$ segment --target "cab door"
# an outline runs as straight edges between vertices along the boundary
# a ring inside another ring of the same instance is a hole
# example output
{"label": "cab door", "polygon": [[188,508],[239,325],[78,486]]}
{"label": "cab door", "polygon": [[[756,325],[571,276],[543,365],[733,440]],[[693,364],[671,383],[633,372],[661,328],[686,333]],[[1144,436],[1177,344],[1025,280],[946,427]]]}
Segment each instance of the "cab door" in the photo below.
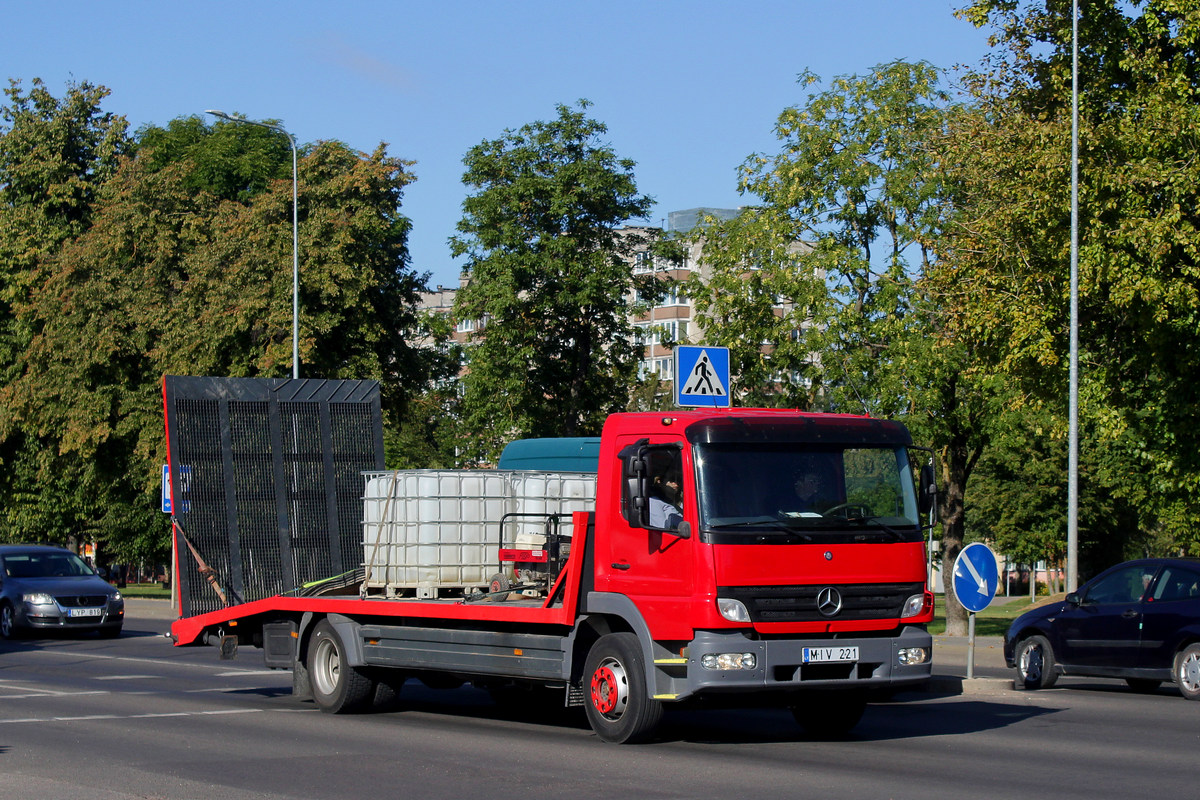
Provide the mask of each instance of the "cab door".
{"label": "cab door", "polygon": [[[679,634],[690,636],[689,607],[693,592],[693,543],[689,535],[696,525],[694,478],[682,441],[629,436],[617,441],[622,467],[614,471],[622,485],[613,487],[621,496],[621,512],[612,516],[607,563],[609,591],[619,591],[635,602],[656,638],[673,638]],[[657,515],[652,522],[650,504],[672,506],[677,514]],[[667,486],[671,478],[678,478],[678,489],[673,499]],[[639,480],[642,487],[640,491],[633,487]]]}

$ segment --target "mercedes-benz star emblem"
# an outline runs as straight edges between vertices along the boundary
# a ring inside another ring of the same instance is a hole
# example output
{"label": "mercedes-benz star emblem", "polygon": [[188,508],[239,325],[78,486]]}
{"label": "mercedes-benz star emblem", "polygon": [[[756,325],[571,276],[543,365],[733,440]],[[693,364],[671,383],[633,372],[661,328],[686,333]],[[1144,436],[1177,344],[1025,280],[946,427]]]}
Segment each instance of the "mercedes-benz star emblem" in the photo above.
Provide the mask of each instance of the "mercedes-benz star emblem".
{"label": "mercedes-benz star emblem", "polygon": [[838,590],[832,587],[826,587],[820,591],[817,597],[817,608],[820,614],[827,617],[831,617],[837,615],[840,611],[842,607],[842,598]]}

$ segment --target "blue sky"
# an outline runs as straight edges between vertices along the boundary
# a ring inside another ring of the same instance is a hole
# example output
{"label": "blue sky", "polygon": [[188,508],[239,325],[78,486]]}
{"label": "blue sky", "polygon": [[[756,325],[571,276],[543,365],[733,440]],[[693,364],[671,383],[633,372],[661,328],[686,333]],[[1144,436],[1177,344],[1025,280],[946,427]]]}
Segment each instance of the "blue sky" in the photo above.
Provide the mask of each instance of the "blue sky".
{"label": "blue sky", "polygon": [[257,119],[279,119],[301,143],[335,138],[367,152],[387,141],[390,154],[415,161],[416,182],[406,192],[402,210],[415,224],[410,242],[414,269],[432,274],[430,284],[456,285],[460,266],[450,258],[447,242],[461,216],[463,156],[471,146],[529,122],[554,118],[556,104],[591,100],[590,116],[609,125],[608,141],[620,156],[634,159],[639,190],[657,201],[650,222],[659,225],[669,211],[698,207],[737,207],[736,169],[750,153],[774,151],[773,122],[783,109],[804,101],[795,76],[806,68],[825,78],[859,72],[896,58],[922,59],[942,67],[977,63],[987,50],[985,33],[952,16],[967,0],[673,0],[589,3],[549,0],[390,2],[263,2],[259,0],[179,2],[0,0],[6,34],[0,53],[0,78],[43,79],[59,97],[69,81],[91,81],[112,89],[104,109],[125,115],[134,129],[215,108]]}

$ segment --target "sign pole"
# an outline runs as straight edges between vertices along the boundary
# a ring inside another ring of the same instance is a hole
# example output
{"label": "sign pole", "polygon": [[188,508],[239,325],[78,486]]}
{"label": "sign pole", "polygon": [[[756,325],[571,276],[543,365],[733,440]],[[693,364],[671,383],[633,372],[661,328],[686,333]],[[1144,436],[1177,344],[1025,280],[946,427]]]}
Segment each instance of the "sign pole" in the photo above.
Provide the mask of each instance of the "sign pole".
{"label": "sign pole", "polygon": [[968,623],[968,645],[967,668],[967,679],[970,680],[974,678],[975,649],[975,634],[976,612],[969,612]]}

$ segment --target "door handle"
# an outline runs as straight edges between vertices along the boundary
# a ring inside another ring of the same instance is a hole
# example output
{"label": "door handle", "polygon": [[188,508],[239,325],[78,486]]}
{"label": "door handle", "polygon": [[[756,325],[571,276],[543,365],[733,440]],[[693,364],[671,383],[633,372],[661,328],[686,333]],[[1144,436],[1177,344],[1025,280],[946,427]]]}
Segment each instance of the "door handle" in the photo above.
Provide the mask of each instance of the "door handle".
{"label": "door handle", "polygon": [[1136,618],[1140,615],[1139,612],[1133,609],[1129,609],[1122,613],[1122,618],[1128,619],[1132,619]]}
{"label": "door handle", "polygon": [[630,564],[626,563],[619,563],[615,562],[611,564],[612,569],[622,570],[626,570],[630,569]]}

